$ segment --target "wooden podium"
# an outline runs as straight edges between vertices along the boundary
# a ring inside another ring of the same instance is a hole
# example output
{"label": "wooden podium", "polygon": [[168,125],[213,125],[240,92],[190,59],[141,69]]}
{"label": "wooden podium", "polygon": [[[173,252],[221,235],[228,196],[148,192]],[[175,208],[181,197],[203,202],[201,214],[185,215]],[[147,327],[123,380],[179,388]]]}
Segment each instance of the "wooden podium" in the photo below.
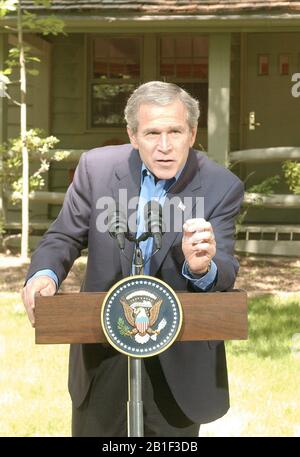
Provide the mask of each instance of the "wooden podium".
{"label": "wooden podium", "polygon": [[[107,292],[91,293],[60,294],[49,297],[37,296],[35,302],[35,313],[36,323],[35,332],[37,344],[101,343],[108,342],[101,327],[101,307]],[[245,291],[234,290],[229,292],[199,293],[176,292],[182,307],[183,314],[182,325],[177,340],[182,341],[205,340],[230,340],[247,338],[247,296]],[[128,437],[143,436],[143,413],[141,367],[141,358],[128,356],[128,394],[127,411]]]}
{"label": "wooden podium", "polygon": [[[79,293],[59,294],[49,297],[37,296],[35,302],[35,316],[36,320],[35,335],[37,344],[103,343],[107,341],[101,327],[100,316],[102,303],[107,292],[83,292]],[[205,340],[234,340],[247,339],[248,328],[247,321],[247,295],[245,291],[239,290],[233,290],[228,292],[198,293],[176,292],[183,309],[183,324],[177,340],[182,341]]]}

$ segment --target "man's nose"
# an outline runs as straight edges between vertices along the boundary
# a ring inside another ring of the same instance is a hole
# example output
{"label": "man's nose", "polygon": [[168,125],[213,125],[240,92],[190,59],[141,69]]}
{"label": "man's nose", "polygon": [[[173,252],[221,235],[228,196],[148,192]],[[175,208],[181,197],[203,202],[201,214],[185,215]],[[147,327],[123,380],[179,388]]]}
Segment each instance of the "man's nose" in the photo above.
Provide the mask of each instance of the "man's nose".
{"label": "man's nose", "polygon": [[169,139],[169,137],[167,133],[166,132],[162,132],[159,137],[159,149],[163,152],[167,152],[170,150],[171,146]]}

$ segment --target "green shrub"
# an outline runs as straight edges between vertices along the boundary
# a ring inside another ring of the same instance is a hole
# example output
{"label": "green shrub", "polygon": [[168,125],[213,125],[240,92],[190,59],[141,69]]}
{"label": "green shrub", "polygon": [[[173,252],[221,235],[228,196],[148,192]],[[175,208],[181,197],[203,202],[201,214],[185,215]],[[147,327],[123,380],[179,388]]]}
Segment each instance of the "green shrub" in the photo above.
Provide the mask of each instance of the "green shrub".
{"label": "green shrub", "polygon": [[286,161],[283,165],[283,173],[290,190],[295,194],[300,195],[300,163],[298,162],[290,161]]}

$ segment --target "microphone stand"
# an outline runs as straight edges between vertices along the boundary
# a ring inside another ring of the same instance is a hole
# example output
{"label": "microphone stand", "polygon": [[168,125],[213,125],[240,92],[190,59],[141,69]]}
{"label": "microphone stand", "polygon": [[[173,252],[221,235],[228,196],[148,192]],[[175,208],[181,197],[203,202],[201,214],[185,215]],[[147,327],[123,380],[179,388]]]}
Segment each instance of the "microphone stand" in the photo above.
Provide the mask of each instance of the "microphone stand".
{"label": "microphone stand", "polygon": [[[128,437],[143,437],[144,435],[143,407],[142,394],[142,385],[141,360],[142,359],[128,356],[128,394],[127,411],[128,433]],[[139,240],[135,240],[135,246],[133,260],[133,268],[132,275],[140,275],[144,273],[144,261],[141,249],[139,245]]]}
{"label": "microphone stand", "polygon": [[[143,437],[144,435],[143,406],[142,395],[142,387],[141,358],[139,358],[128,356],[128,390],[127,413],[128,433],[128,437]],[[153,237],[153,234],[149,232],[144,232],[137,240],[132,234],[128,233],[124,234],[129,241],[133,241],[135,244],[133,259],[132,275],[140,275],[144,274],[144,265],[145,265],[141,248],[140,248],[139,243],[147,239],[151,236]],[[147,261],[160,249],[158,247]]]}

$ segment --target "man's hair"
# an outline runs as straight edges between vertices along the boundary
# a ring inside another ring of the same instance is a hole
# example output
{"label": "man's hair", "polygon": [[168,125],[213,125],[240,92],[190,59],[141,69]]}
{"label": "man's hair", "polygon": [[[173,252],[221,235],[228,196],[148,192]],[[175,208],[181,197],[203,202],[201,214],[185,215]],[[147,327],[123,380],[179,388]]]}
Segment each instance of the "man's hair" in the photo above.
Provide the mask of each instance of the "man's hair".
{"label": "man's hair", "polygon": [[136,134],[138,127],[138,115],[139,109],[142,104],[153,104],[161,106],[169,105],[178,100],[183,103],[187,110],[187,121],[190,129],[197,127],[198,119],[200,115],[199,102],[195,99],[186,91],[175,84],[158,81],[152,81],[141,85],[132,93],[127,102],[124,113],[127,125],[132,132]]}

